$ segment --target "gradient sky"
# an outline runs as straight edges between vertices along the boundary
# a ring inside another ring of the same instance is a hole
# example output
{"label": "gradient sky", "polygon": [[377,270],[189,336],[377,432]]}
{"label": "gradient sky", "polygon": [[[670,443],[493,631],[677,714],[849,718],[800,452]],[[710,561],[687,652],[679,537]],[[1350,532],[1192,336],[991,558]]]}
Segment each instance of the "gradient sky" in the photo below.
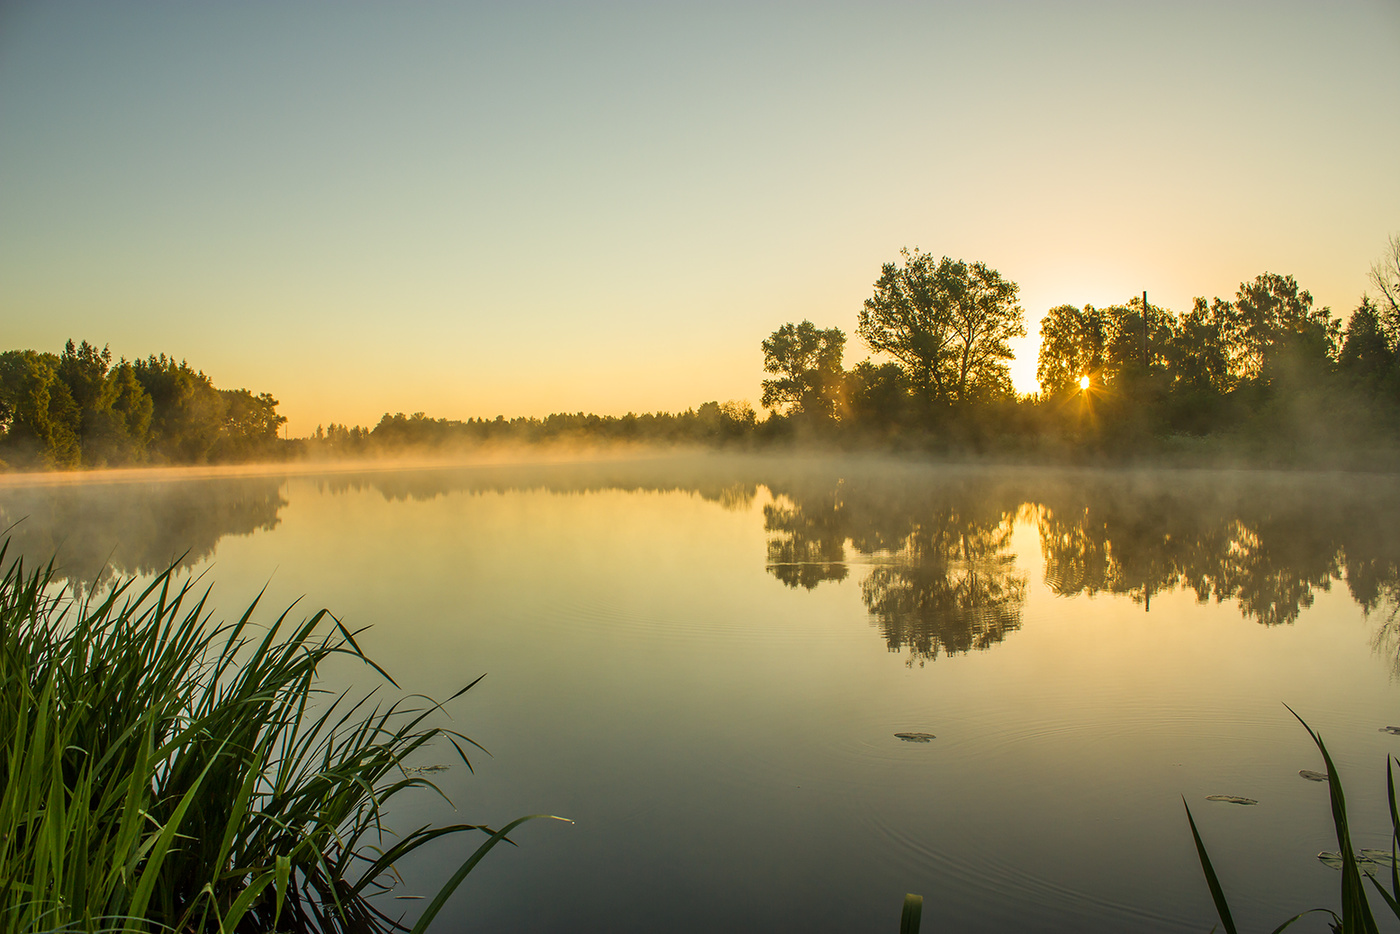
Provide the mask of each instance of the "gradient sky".
{"label": "gradient sky", "polygon": [[1120,302],[1146,289],[1152,302],[1184,312],[1194,295],[1227,295],[1262,271],[1289,273],[1343,318],[1367,288],[1366,273],[1400,225],[1400,9],[1398,1],[1279,2],[427,4],[145,3],[0,5],[0,347],[58,351],[68,337],[110,345],[114,355],[172,354],[207,372],[217,385],[275,394],[295,436],[329,421],[372,424],[387,410],[451,417],[685,409],[710,399],[758,399],[763,338],[785,322],[805,319],[848,331],[847,365],[866,356],[853,328],[880,268],[905,246],[988,263],[1019,284],[1030,331],[1012,368],[1018,390],[1033,390],[1037,320],[1052,305]]}

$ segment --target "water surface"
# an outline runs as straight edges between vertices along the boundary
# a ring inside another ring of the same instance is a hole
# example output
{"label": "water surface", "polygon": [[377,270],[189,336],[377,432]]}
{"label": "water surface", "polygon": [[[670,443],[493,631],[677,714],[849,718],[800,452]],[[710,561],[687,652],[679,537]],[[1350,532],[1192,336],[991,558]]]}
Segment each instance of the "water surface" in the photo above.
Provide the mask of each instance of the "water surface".
{"label": "water surface", "polygon": [[[493,854],[450,903],[443,929],[537,931],[896,930],[903,893],[923,893],[927,929],[967,931],[1206,931],[1215,921],[1181,806],[1190,801],[1243,927],[1269,929],[1301,908],[1335,903],[1338,875],[1314,858],[1334,846],[1324,786],[1298,777],[1323,765],[1285,701],[1323,733],[1346,782],[1360,846],[1385,846],[1384,763],[1400,740],[1378,728],[1399,723],[1395,612],[1400,589],[1400,485],[1387,477],[1230,472],[1108,473],[710,457],[549,467],[545,465],[0,487],[0,518],[26,555],[58,554],[60,575],[79,593],[174,563],[212,582],[219,614],[234,617],[264,585],[267,618],[295,599],[334,610],[403,686],[443,698],[484,672],[488,677],[452,706],[453,724],[492,752],[433,775],[458,811],[425,791],[402,805],[393,822],[504,822],[525,812],[567,814],[576,824],[531,823]],[[410,865],[397,894],[431,894],[465,854],[465,843],[447,845]],[[427,750],[418,765],[454,764],[451,747]],[[337,670],[330,677],[373,688],[368,673]],[[1205,800],[1216,793],[1258,800],[1248,807]],[[899,732],[934,734],[928,742],[901,741]],[[386,902],[411,916],[416,902]]]}

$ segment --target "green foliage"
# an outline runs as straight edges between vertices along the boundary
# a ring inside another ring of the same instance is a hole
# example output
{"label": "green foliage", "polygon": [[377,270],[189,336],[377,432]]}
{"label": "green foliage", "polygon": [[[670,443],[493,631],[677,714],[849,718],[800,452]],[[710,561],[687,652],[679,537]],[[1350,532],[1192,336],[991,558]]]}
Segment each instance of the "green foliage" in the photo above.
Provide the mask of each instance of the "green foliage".
{"label": "green foliage", "polygon": [[[430,741],[451,742],[465,765],[465,736],[426,724],[439,705],[319,696],[318,671],[332,657],[347,656],[378,672],[346,629],[324,610],[297,624],[284,615],[259,635],[251,618],[257,601],[232,625],[212,626],[202,596],[164,572],[139,593],[128,580],[99,601],[74,604],[52,595],[50,569],[27,573],[17,559],[4,568],[0,589],[0,930],[249,931],[375,931],[392,926],[367,899],[391,878],[395,863],[420,846],[444,836],[480,831],[489,837],[463,869],[468,869],[506,833],[475,825],[421,828],[394,837],[381,825],[387,808],[399,793],[432,783],[403,771],[403,760]],[[459,873],[425,915],[425,924],[465,873]]]}
{"label": "green foliage", "polygon": [[819,329],[811,322],[805,320],[799,324],[786,323],[763,342],[764,370],[777,378],[764,380],[761,404],[767,408],[788,407],[788,414],[802,415],[826,423],[836,418],[841,407],[842,359],[846,337],[839,328]]}
{"label": "green foliage", "polygon": [[914,410],[911,382],[905,369],[895,362],[877,364],[867,360],[858,363],[847,373],[845,395],[851,421],[858,429],[885,437],[912,421]]}
{"label": "green foliage", "polygon": [[276,433],[286,419],[276,413],[277,400],[267,393],[255,395],[247,390],[218,390],[204,374],[163,355],[129,363],[123,359],[113,366],[110,350],[69,340],[60,356],[15,350],[0,355],[0,464],[47,469],[135,465],[149,462],[175,464],[240,461],[277,456],[282,451]]}
{"label": "green foliage", "polygon": [[931,255],[905,249],[901,251],[904,264],[886,263],[859,315],[858,333],[872,351],[888,353],[904,367],[914,387],[928,402],[959,403],[977,402],[1011,394],[1008,362],[1012,357],[1009,339],[1025,335],[1022,310],[1016,302],[1018,286],[981,262],[970,263],[945,257],[935,261]]}
{"label": "green foliage", "polygon": [[1107,359],[1111,321],[1108,313],[1086,304],[1082,310],[1072,305],[1061,305],[1049,310],[1040,324],[1041,344],[1038,357],[1037,378],[1043,393],[1053,395],[1071,391],[1077,387],[1081,378],[1086,376],[1101,384],[1108,378]]}
{"label": "green foliage", "polygon": [[1383,391],[1396,375],[1397,357],[1396,349],[1387,333],[1378,309],[1369,297],[1363,297],[1347,324],[1339,358],[1339,367],[1347,376],[1361,385],[1374,391]]}
{"label": "green foliage", "polygon": [[171,463],[201,464],[207,462],[220,433],[224,404],[219,392],[205,374],[191,370],[184,361],[177,363],[163,354],[134,362],[135,376],[154,402],[151,449],[155,460]]}
{"label": "green foliage", "polygon": [[52,468],[75,466],[79,460],[78,419],[79,411],[70,391],[58,372],[59,357],[32,351],[11,351],[0,354],[0,427],[4,428],[3,447],[7,459]]}

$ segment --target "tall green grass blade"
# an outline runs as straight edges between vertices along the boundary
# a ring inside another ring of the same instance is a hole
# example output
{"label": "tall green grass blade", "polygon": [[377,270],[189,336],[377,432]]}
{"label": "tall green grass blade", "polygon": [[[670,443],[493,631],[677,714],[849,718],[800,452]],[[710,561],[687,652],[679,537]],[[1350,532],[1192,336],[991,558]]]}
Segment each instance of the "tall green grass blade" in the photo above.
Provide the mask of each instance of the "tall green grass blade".
{"label": "tall green grass blade", "polygon": [[474,852],[439,891],[411,930],[410,934],[424,934],[445,903],[471,871],[497,843],[506,838],[509,832],[527,821],[538,819],[551,819],[572,823],[572,820],[554,815],[536,814],[517,818],[497,831]]}
{"label": "tall green grass blade", "polygon": [[1321,738],[1292,708],[1284,705],[1305,728],[1321,752],[1326,766],[1334,826],[1343,863],[1342,872],[1342,923],[1344,931],[1362,934],[1378,934],[1377,926],[1369,905],[1357,858],[1352,846],[1346,811],[1344,794],[1338,772]]}
{"label": "tall green grass blade", "polygon": [[[196,782],[183,795],[170,818],[160,830],[146,858],[146,863],[131,900],[131,913],[136,916],[144,916],[148,902],[154,892],[157,879],[164,868],[164,862],[185,815],[195,800],[202,780],[215,765],[215,761],[210,761]],[[139,930],[134,927],[127,927],[131,931]]]}
{"label": "tall green grass blade", "polygon": [[1188,816],[1188,820],[1204,875],[1219,917],[1226,934],[1238,934],[1226,899],[1188,805],[1183,796],[1183,804]]}
{"label": "tall green grass blade", "polygon": [[1371,884],[1379,893],[1387,906],[1396,917],[1400,919],[1400,864],[1400,826],[1400,810],[1397,806],[1397,800],[1394,776],[1392,766],[1393,758],[1387,758],[1387,789],[1389,813],[1392,824],[1390,871],[1391,891],[1387,891],[1374,877],[1370,877]]}

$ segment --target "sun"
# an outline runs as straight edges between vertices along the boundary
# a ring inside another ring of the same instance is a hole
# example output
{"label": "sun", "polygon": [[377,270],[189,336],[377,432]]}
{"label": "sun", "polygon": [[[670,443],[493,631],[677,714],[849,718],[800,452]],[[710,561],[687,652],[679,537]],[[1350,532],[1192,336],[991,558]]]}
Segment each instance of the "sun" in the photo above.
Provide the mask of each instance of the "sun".
{"label": "sun", "polygon": [[1089,388],[1091,381],[1089,376],[1084,375],[1079,378],[1078,383],[1081,390],[1083,391]]}

